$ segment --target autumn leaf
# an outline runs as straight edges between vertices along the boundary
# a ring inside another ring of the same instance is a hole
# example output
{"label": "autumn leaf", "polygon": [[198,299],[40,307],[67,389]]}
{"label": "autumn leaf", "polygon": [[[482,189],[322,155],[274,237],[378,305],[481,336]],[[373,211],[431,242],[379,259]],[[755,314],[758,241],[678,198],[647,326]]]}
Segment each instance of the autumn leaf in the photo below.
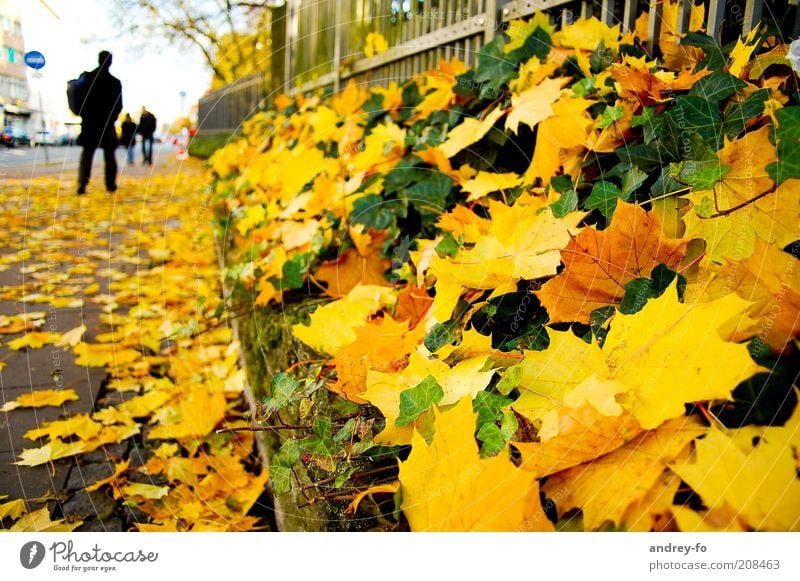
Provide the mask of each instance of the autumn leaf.
{"label": "autumn leaf", "polygon": [[583,514],[583,526],[585,530],[595,530],[607,520],[617,525],[622,524],[622,517],[631,506],[641,501],[666,469],[685,451],[688,444],[708,430],[693,418],[681,418],[669,421],[657,429],[645,432],[623,446],[586,464],[574,467],[550,477],[542,489],[548,498],[558,498],[557,506],[560,517],[573,508],[580,507]]}
{"label": "autumn leaf", "polygon": [[[357,510],[362,500],[368,496],[375,494],[395,494],[398,490],[400,485],[399,481],[394,483],[378,485],[373,486],[359,493],[348,506],[347,511],[348,514],[354,514]],[[0,509],[2,509],[2,505],[0,505]]]}
{"label": "autumn leaf", "polygon": [[358,285],[341,299],[320,307],[312,313],[310,325],[297,324],[292,327],[293,335],[317,351],[332,353],[342,347],[355,341],[358,337],[354,328],[365,324],[369,316],[374,314],[382,308],[394,304],[397,299],[388,288],[374,285]]}
{"label": "autumn leaf", "polygon": [[384,276],[384,272],[391,267],[391,260],[381,257],[381,245],[386,236],[379,235],[373,237],[368,234],[364,234],[370,241],[356,242],[356,248],[346,250],[337,260],[324,263],[317,270],[315,276],[316,280],[326,283],[326,295],[336,298],[343,297],[358,285],[376,285],[389,286],[389,282]]}
{"label": "autumn leaf", "polygon": [[717,428],[711,428],[705,438],[695,443],[695,456],[671,468],[701,497],[704,504],[713,509],[728,507],[755,530],[800,531],[800,482],[797,478],[797,451],[800,447],[798,436],[798,410],[794,415],[786,425],[761,428],[750,426],[726,433]]}
{"label": "autumn leaf", "polygon": [[[24,514],[29,511],[28,510],[24,499],[17,499],[1,503],[0,504],[0,521],[9,518],[13,520],[19,519]],[[4,500],[8,496],[4,495],[0,496],[0,500]]]}
{"label": "autumn leaf", "polygon": [[73,388],[62,389],[38,390],[23,394],[19,396],[14,400],[5,403],[0,410],[4,412],[8,412],[21,407],[35,408],[49,406],[60,406],[69,401],[79,400],[79,397]]}
{"label": "autumn leaf", "polygon": [[553,531],[552,526],[545,516],[539,503],[538,486],[535,476],[514,466],[507,454],[502,453],[487,459],[481,459],[474,437],[476,418],[470,398],[463,398],[449,411],[434,410],[435,435],[430,445],[416,432],[413,437],[411,453],[406,461],[400,463],[400,489],[402,496],[402,509],[413,531]]}
{"label": "autumn leaf", "polygon": [[387,316],[377,322],[354,328],[357,337],[355,341],[336,350],[333,362],[337,372],[337,381],[326,385],[329,389],[356,403],[366,403],[360,396],[366,388],[366,379],[368,370],[385,372],[396,371],[406,366],[408,356],[423,338],[425,331],[421,325],[409,330],[409,322],[396,322]]}
{"label": "autumn leaf", "polygon": [[448,133],[447,140],[439,146],[440,149],[447,158],[453,158],[458,152],[475,143],[485,136],[494,125],[505,113],[501,106],[486,115],[482,119],[466,118]]}
{"label": "autumn leaf", "polygon": [[600,413],[590,403],[573,408],[554,402],[554,409],[558,414],[558,431],[556,436],[541,442],[511,442],[520,451],[522,458],[520,468],[536,473],[536,477],[543,477],[604,456],[625,444],[642,431],[637,422],[627,413],[616,416],[607,416]]}
{"label": "autumn leaf", "polygon": [[50,510],[47,506],[37,510],[24,515],[15,523],[10,527],[9,532],[71,532],[83,524],[83,520],[78,520],[67,522],[63,519],[50,520]]}
{"label": "autumn leaf", "polygon": [[570,79],[564,78],[544,79],[540,84],[527,89],[518,95],[512,95],[512,109],[506,120],[505,128],[517,134],[519,124],[522,123],[532,129],[539,123],[554,114],[552,105],[559,97],[563,88]]}
{"label": "autumn leaf", "polygon": [[547,310],[551,324],[566,321],[577,321],[588,325],[590,313],[600,307],[618,304],[625,294],[625,285],[637,278],[648,278],[656,265],[663,264],[674,270],[686,254],[688,242],[684,240],[666,238],[661,235],[660,220],[653,214],[647,212],[637,205],[619,201],[610,225],[603,231],[593,228],[584,228],[561,252],[565,270],[547,282],[535,293]]}
{"label": "autumn leaf", "polygon": [[521,180],[519,176],[513,172],[503,173],[496,173],[480,171],[475,178],[462,182],[461,187],[463,191],[469,193],[467,201],[472,202],[484,197],[490,193],[497,191],[503,191],[512,189],[520,184]]}
{"label": "autumn leaf", "polygon": [[739,329],[735,339],[742,339],[755,336],[766,342],[777,352],[785,350],[796,337],[800,336],[800,266],[796,258],[789,253],[760,240],[756,240],[753,257],[740,261],[728,261],[719,270],[710,284],[707,293],[710,298],[720,297],[732,291],[751,303],[746,312],[752,321],[752,325]]}
{"label": "autumn leaf", "polygon": [[13,464],[20,466],[36,466],[84,452],[85,448],[84,442],[79,440],[71,443],[66,443],[57,438],[55,438],[40,448],[27,449],[23,449],[19,456],[20,460]]}
{"label": "autumn leaf", "polygon": [[375,32],[371,32],[367,34],[365,41],[364,52],[366,57],[371,58],[376,55],[384,53],[388,48],[388,42],[382,34]]}
{"label": "autumn leaf", "polygon": [[[366,391],[360,396],[379,409],[386,420],[386,425],[383,431],[375,437],[375,442],[390,445],[408,444],[411,440],[415,424],[407,417],[406,421],[398,422],[403,412],[404,393],[409,396],[408,390],[421,389],[423,383],[432,384],[442,392],[436,403],[443,405],[452,405],[465,396],[473,397],[488,386],[494,374],[492,370],[484,370],[489,359],[488,354],[463,359],[452,366],[438,359],[430,359],[415,350],[409,357],[409,364],[398,373],[371,370],[367,372]],[[416,420],[421,410],[417,410]]]}
{"label": "autumn leaf", "polygon": [[559,251],[569,243],[571,233],[577,233],[577,226],[584,215],[576,212],[560,219],[554,217],[549,207],[540,211],[541,201],[528,204],[518,200],[512,207],[490,201],[490,211],[492,218],[489,234],[479,239],[472,248],[462,251],[454,258],[434,258],[432,268],[439,280],[469,288],[493,288],[522,279],[534,279],[555,274],[561,260]]}
{"label": "autumn leaf", "polygon": [[686,214],[687,237],[700,237],[707,241],[707,253],[712,260],[719,263],[725,258],[740,260],[752,257],[756,237],[782,247],[800,237],[800,222],[797,218],[797,208],[800,203],[800,180],[786,180],[776,189],[765,167],[776,159],[775,147],[769,140],[770,126],[766,126],[745,135],[742,138],[726,143],[718,155],[720,164],[732,168],[712,190],[694,191],[688,196],[695,208]]}

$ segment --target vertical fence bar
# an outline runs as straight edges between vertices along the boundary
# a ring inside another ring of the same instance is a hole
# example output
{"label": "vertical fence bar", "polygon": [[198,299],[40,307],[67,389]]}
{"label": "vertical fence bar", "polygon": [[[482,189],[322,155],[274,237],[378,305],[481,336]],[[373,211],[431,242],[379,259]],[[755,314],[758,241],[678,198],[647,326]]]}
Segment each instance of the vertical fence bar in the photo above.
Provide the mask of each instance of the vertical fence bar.
{"label": "vertical fence bar", "polygon": [[763,0],[747,0],[745,7],[743,27],[743,33],[747,34],[760,23],[763,5]]}
{"label": "vertical fence bar", "polygon": [[707,34],[711,37],[718,41],[720,40],[723,19],[725,14],[725,4],[724,0],[710,0],[707,21]]}
{"label": "vertical fence bar", "polygon": [[623,19],[622,24],[623,32],[627,32],[634,29],[636,16],[637,0],[625,0],[623,11]]}
{"label": "vertical fence bar", "polygon": [[340,89],[341,80],[340,75],[340,67],[342,48],[343,14],[349,13],[348,6],[349,0],[340,0],[335,3],[334,16],[334,37],[333,58],[332,69],[335,74],[333,91],[337,93]]}
{"label": "vertical fence bar", "polygon": [[582,0],[581,5],[581,19],[589,19],[592,15],[592,3],[588,0]]}
{"label": "vertical fence bar", "polygon": [[660,38],[663,14],[663,5],[661,0],[651,0],[650,5],[648,28],[648,42],[647,49],[650,55],[654,55]]}
{"label": "vertical fence bar", "polygon": [[614,14],[615,0],[602,0],[601,11],[601,16],[600,20],[605,24],[609,26],[612,26],[614,22]]}
{"label": "vertical fence bar", "polygon": [[484,43],[489,43],[495,36],[496,23],[498,22],[498,0],[486,0],[484,4],[485,9],[484,12]]}
{"label": "vertical fence bar", "polygon": [[676,34],[684,34],[688,31],[690,22],[691,10],[693,0],[679,0],[677,19],[675,30]]}

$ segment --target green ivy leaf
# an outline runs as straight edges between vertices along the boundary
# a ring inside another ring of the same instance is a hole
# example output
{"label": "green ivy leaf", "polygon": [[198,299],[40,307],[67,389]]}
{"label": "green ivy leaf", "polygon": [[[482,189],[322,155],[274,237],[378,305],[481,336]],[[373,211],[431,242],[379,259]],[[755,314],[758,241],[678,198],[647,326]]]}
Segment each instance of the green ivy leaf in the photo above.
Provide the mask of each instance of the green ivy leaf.
{"label": "green ivy leaf", "polygon": [[604,111],[601,119],[600,126],[601,129],[605,129],[610,126],[615,122],[621,119],[624,114],[624,110],[622,106],[607,106]]}
{"label": "green ivy leaf", "polygon": [[293,377],[286,373],[282,372],[273,376],[270,385],[270,392],[271,396],[266,398],[262,401],[265,415],[267,418],[273,413],[289,404],[292,399],[295,392],[300,386],[299,382]]}
{"label": "green ivy leaf", "polygon": [[425,337],[424,342],[425,347],[432,353],[438,351],[443,345],[450,344],[455,340],[459,324],[458,320],[454,319],[441,323],[437,323],[433,325],[431,329]]}
{"label": "green ivy leaf", "polygon": [[283,443],[277,453],[273,455],[270,461],[270,467],[269,474],[274,496],[279,496],[291,490],[291,484],[292,468],[299,458],[302,452],[302,450],[298,442],[292,438]]}
{"label": "green ivy leaf", "polygon": [[699,190],[705,190],[713,188],[716,183],[725,177],[729,173],[730,168],[720,163],[718,159],[711,161],[698,161],[688,160],[682,163],[682,167],[677,177],[681,181]]}
{"label": "green ivy leaf", "polygon": [[400,392],[400,411],[395,423],[399,426],[406,426],[414,421],[434,404],[439,403],[444,395],[443,390],[433,376],[429,376],[414,387]]}
{"label": "green ivy leaf", "polygon": [[550,206],[553,215],[557,218],[562,218],[577,208],[578,200],[578,196],[574,189],[569,189],[561,194],[560,198]]}
{"label": "green ivy leaf", "polygon": [[634,165],[630,169],[630,170],[624,173],[622,177],[622,197],[625,199],[629,199],[632,194],[647,180],[648,174],[644,172]]}
{"label": "green ivy leaf", "polygon": [[695,83],[690,90],[689,95],[705,99],[712,102],[719,102],[729,97],[743,88],[747,87],[747,83],[734,76],[727,72],[720,71],[716,71],[709,75],[705,76]]}
{"label": "green ivy leaf", "polygon": [[794,178],[800,178],[800,106],[780,108],[776,113],[778,125],[776,133],[776,141],[778,161],[767,165],[766,171],[778,186],[787,179]]}
{"label": "green ivy leaf", "polygon": [[433,171],[427,173],[427,177],[412,186],[401,191],[398,197],[416,208],[422,217],[429,219],[438,217],[446,208],[447,204],[446,199],[453,186],[453,181],[451,177],[443,173]]}
{"label": "green ivy leaf", "polygon": [[[688,130],[696,132],[708,143],[718,150],[721,144],[722,132],[719,108],[715,102],[710,102],[700,97],[684,95],[676,98],[676,104],[669,113],[680,131]],[[681,159],[679,151],[677,159]]]}
{"label": "green ivy leaf", "polygon": [[728,138],[732,139],[739,135],[745,128],[747,124],[755,118],[763,113],[766,101],[769,96],[769,89],[761,89],[751,94],[749,97],[740,103],[733,104],[726,110],[723,125],[723,131]]}
{"label": "green ivy leaf", "polygon": [[591,210],[598,209],[606,219],[610,220],[616,208],[617,203],[622,194],[619,188],[611,182],[602,181],[594,184],[590,195],[584,205],[586,210]]}

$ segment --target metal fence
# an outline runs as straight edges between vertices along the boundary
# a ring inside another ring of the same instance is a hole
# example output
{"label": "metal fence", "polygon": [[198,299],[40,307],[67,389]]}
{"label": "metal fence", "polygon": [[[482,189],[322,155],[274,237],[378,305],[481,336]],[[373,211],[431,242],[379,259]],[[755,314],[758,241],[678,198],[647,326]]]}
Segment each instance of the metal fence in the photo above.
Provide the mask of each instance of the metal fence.
{"label": "metal fence", "polygon": [[[640,13],[650,12],[646,48],[650,52],[656,51],[664,18],[664,0],[288,0],[273,13],[273,68],[270,74],[258,74],[240,80],[201,99],[199,106],[199,129],[206,133],[235,130],[244,119],[265,104],[272,95],[282,92],[293,94],[310,92],[322,88],[335,90],[352,79],[357,83],[376,84],[405,79],[435,67],[440,60],[456,57],[470,65],[474,64],[479,48],[506,29],[511,20],[529,17],[537,11],[545,11],[556,26],[593,15],[607,24],[620,24],[623,31],[632,30]],[[724,44],[749,31],[761,21],[767,22],[787,37],[797,37],[800,27],[800,11],[795,0],[704,0],[706,33]],[[692,0],[679,0],[676,21],[669,24],[678,35],[688,30]],[[379,33],[388,41],[387,51],[368,57],[365,53],[365,41],[371,32]]]}

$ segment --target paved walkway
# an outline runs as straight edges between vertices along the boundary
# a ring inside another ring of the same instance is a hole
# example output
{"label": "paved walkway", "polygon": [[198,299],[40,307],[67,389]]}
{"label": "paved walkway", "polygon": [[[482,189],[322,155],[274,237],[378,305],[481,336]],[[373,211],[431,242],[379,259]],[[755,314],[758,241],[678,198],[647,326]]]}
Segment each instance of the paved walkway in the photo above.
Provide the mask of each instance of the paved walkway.
{"label": "paved walkway", "polygon": [[[187,180],[202,188],[200,164],[192,159],[182,163],[164,149],[153,167],[120,165],[119,191],[112,195],[102,188],[102,155],[97,155],[87,196],[75,195],[76,172],[58,164],[6,168],[0,192],[0,405],[36,390],[73,388],[80,398],[62,405],[0,412],[0,496],[25,499],[30,511],[46,505],[56,519],[62,517],[85,520],[82,530],[127,530],[133,523],[148,521],[147,516],[115,505],[107,491],[84,492],[86,485],[113,474],[115,462],[125,458],[134,467],[143,465],[153,451],[140,449],[142,437],[106,445],[80,457],[70,457],[32,467],[14,465],[23,450],[44,445],[25,438],[25,433],[50,421],[89,414],[105,406],[119,404],[137,395],[135,391],[105,389],[108,372],[106,368],[75,365],[75,354],[62,345],[45,345],[41,348],[9,349],[9,342],[24,335],[24,329],[62,334],[85,325],[84,343],[102,344],[101,334],[109,335],[109,314],[121,315],[138,306],[138,294],[126,302],[119,298],[119,280],[136,287],[147,277],[163,258],[154,246],[167,241],[182,218],[175,210],[186,207],[186,200],[171,210],[173,197],[185,196]],[[156,481],[142,474],[131,474],[129,480],[151,483]],[[213,239],[210,235],[202,244],[213,248]],[[141,347],[146,367],[149,349]],[[173,188],[180,182],[184,184],[180,192]],[[154,204],[160,209],[155,213],[148,211]],[[191,252],[191,247],[177,250]]]}

